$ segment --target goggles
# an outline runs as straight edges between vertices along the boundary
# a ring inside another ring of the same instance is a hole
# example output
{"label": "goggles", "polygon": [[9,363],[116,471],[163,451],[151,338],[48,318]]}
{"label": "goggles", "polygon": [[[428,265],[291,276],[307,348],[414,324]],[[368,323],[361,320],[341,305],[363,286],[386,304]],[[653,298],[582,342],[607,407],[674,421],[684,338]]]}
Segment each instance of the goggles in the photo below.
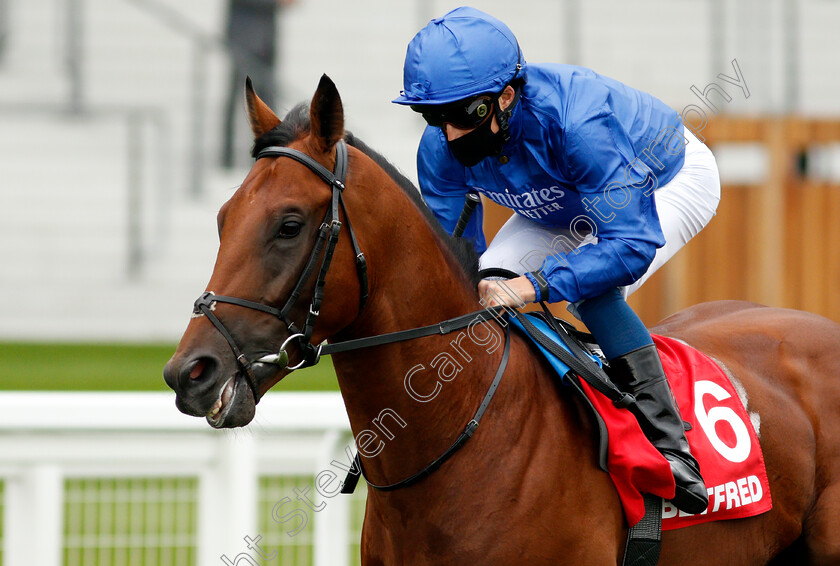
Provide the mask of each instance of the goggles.
{"label": "goggles", "polygon": [[411,109],[421,114],[429,126],[441,128],[447,123],[459,129],[473,129],[482,123],[491,114],[494,102],[494,97],[487,95],[477,97],[440,106],[420,105],[410,105]]}

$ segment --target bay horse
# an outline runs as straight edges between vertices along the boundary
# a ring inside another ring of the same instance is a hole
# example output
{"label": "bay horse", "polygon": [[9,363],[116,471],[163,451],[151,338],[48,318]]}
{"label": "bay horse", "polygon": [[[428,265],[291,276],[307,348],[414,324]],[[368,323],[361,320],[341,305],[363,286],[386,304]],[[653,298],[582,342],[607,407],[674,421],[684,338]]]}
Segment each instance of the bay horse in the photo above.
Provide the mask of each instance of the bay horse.
{"label": "bay horse", "polygon": [[[308,108],[300,104],[281,121],[246,84],[246,100],[258,158],[244,181],[217,216],[221,244],[209,284],[164,374],[182,413],[206,418],[214,427],[239,427],[251,422],[258,399],[299,364],[317,362],[317,343],[336,343],[428,325],[479,310],[474,258],[463,254],[442,231],[407,180],[396,169],[345,130],[343,108],[336,86],[324,75]],[[579,402],[563,392],[525,338],[510,332],[509,359],[496,393],[472,439],[433,473],[403,489],[368,492],[361,547],[364,565],[609,565],[621,561],[627,525],[610,476],[598,470],[594,424]],[[683,340],[724,364],[745,388],[750,411],[760,415],[760,434],[774,505],[770,512],[746,519],[715,522],[664,532],[660,565],[840,564],[840,326],[817,315],[738,302],[702,303],[672,316],[651,331]],[[490,323],[471,340],[438,334],[333,355],[340,389],[369,482],[391,485],[423,469],[450,446],[485,395],[503,359],[501,326]],[[277,362],[279,355],[292,357],[288,364]],[[315,308],[313,295],[324,296]]]}

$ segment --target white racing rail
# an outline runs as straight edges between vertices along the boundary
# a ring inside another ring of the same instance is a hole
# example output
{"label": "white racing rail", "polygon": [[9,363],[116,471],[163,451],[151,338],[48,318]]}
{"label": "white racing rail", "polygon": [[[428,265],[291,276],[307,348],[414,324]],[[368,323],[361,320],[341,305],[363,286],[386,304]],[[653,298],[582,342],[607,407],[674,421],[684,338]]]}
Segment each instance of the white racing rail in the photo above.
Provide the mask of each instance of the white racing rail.
{"label": "white racing rail", "polygon": [[[346,447],[352,442],[345,410],[339,393],[270,393],[260,402],[254,422],[244,429],[216,432],[204,420],[180,414],[175,407],[173,393],[50,393],[11,392],[0,394],[0,481],[3,485],[3,566],[58,566],[65,563],[67,482],[81,478],[192,478],[197,484],[193,563],[200,565],[225,564],[222,554],[238,565],[257,563],[257,551],[249,549],[244,537],[260,537],[258,524],[266,524],[266,518],[258,519],[258,486],[260,477],[297,476],[313,477],[327,469],[344,478],[332,461],[347,462]],[[316,513],[305,507],[291,490],[284,514],[298,508],[312,521],[312,565],[346,566],[349,562],[350,505],[347,496],[325,498],[312,491],[310,497],[324,508]],[[253,561],[235,559],[240,553],[249,553]],[[118,563],[111,558],[83,563]],[[282,525],[285,534],[296,524]]]}

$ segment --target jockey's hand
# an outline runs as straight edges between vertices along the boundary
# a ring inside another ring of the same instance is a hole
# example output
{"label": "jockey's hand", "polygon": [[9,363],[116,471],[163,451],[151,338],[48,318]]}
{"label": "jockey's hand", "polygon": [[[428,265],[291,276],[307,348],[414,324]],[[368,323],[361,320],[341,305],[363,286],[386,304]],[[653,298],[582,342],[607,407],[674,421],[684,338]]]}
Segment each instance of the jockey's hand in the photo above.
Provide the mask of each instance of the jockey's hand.
{"label": "jockey's hand", "polygon": [[490,280],[486,279],[479,281],[478,288],[480,298],[484,300],[483,306],[487,307],[500,306],[522,307],[536,300],[536,292],[530,280],[526,276],[521,276],[516,278],[507,280]]}

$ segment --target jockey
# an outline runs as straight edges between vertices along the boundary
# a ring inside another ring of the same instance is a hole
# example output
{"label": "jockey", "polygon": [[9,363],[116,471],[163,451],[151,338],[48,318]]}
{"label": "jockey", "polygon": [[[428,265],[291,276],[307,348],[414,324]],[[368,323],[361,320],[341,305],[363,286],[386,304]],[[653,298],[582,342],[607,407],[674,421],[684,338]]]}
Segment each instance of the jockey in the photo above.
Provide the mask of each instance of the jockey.
{"label": "jockey", "polygon": [[526,64],[515,36],[503,22],[473,8],[460,7],[430,22],[409,43],[404,66],[404,88],[394,101],[422,114],[427,123],[418,151],[418,175],[423,198],[445,228],[452,233],[468,191],[475,191],[516,212],[486,247],[480,206],[463,235],[473,241],[483,267],[504,267],[523,275],[505,282],[483,280],[478,291],[489,305],[538,301],[568,301],[570,311],[584,323],[600,345],[620,388],[635,395],[645,434],[670,464],[677,486],[673,504],[692,515],[704,511],[708,503],[707,490],[684,434],[684,425],[649,332],[625,299],[706,225],[715,213],[721,194],[715,157],[682,123],[678,114],[658,99],[582,67],[558,64]]}

